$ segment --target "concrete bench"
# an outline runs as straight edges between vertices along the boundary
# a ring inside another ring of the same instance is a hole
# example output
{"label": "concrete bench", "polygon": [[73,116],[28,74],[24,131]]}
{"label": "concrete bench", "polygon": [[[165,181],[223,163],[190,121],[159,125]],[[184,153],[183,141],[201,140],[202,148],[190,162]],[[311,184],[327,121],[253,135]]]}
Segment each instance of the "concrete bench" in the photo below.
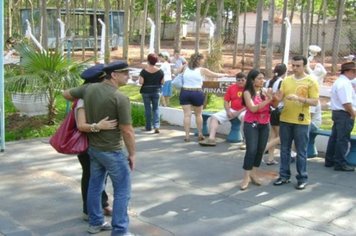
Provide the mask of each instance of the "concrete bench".
{"label": "concrete bench", "polygon": [[[230,131],[226,139],[227,142],[234,143],[242,142],[242,137],[240,132],[241,122],[238,118],[233,118],[235,119],[230,120],[231,126]],[[208,122],[207,122],[211,115],[215,113],[212,112],[203,112],[202,115],[203,119],[202,132],[204,136],[209,136]],[[198,135],[197,129],[195,132],[195,135]]]}
{"label": "concrete bench", "polygon": [[[323,130],[319,129],[314,132],[311,132],[309,135],[309,140],[307,154],[308,154],[308,158],[312,158],[317,156],[318,154],[318,152],[315,146],[315,139],[318,135],[330,137],[331,135],[331,130]],[[351,145],[350,150],[346,158],[348,163],[352,165],[356,165],[356,135],[352,135],[354,136],[351,136]]]}

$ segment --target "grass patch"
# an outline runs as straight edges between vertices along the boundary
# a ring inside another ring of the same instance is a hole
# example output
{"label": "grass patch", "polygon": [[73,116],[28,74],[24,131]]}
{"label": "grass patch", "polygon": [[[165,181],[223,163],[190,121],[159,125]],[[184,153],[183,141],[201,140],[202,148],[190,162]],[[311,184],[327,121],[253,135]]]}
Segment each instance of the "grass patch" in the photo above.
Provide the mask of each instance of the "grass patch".
{"label": "grass patch", "polygon": [[[54,125],[47,125],[47,116],[23,117],[19,116],[16,112],[16,110],[11,101],[11,96],[9,93],[5,93],[5,138],[6,142],[7,141],[45,137],[49,137],[56,131],[59,125],[63,120],[66,114],[67,106],[67,101],[61,96],[56,97],[56,101],[57,112]],[[142,105],[132,104],[132,119],[134,127],[141,127],[145,125],[144,110]],[[223,98],[210,93],[208,97],[208,102],[206,108],[203,110],[214,112],[223,109]],[[142,102],[142,98],[139,92],[140,87],[133,85],[128,85],[120,88],[120,90],[129,97],[132,102]],[[330,130],[333,124],[330,111],[322,111],[322,122],[321,129]],[[174,90],[170,102],[170,106],[174,108],[182,108],[179,104],[179,95],[178,91]],[[356,124],[351,134],[356,136]]]}

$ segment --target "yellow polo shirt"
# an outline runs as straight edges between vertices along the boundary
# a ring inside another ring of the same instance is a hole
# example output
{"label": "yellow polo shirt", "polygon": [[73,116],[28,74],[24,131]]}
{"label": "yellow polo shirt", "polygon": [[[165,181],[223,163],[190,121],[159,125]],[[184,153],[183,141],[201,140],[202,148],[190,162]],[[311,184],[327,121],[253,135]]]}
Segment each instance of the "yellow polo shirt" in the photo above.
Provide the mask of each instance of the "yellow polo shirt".
{"label": "yellow polo shirt", "polygon": [[[284,96],[283,100],[284,104],[284,108],[283,109],[280,117],[280,121],[294,124],[309,125],[311,121],[310,110],[308,104],[295,101],[291,101],[286,99],[287,95],[294,94],[298,96],[298,97],[319,99],[319,87],[317,81],[309,75],[301,79],[295,79],[294,74],[285,78],[282,83],[280,90],[283,92]],[[304,120],[300,121],[298,118],[300,113],[304,114]]]}

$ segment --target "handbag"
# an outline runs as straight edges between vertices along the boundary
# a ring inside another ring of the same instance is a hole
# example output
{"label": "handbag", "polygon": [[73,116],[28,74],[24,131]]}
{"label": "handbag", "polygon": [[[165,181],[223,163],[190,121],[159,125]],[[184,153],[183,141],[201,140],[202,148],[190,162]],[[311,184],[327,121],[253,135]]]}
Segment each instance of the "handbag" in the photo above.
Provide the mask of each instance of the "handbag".
{"label": "handbag", "polygon": [[183,86],[183,72],[179,74],[173,79],[172,84],[172,86],[176,88],[177,89],[181,89]]}
{"label": "handbag", "polygon": [[88,139],[86,134],[78,130],[76,125],[75,114],[74,114],[77,101],[74,102],[71,110],[68,114],[55,133],[49,140],[50,145],[58,152],[64,154],[77,154],[85,152],[88,148]]}
{"label": "handbag", "polygon": [[184,67],[182,72],[177,75],[173,80],[172,82],[172,86],[176,88],[177,89],[181,89],[183,87],[184,83],[184,77],[183,75],[185,71],[186,67]]}

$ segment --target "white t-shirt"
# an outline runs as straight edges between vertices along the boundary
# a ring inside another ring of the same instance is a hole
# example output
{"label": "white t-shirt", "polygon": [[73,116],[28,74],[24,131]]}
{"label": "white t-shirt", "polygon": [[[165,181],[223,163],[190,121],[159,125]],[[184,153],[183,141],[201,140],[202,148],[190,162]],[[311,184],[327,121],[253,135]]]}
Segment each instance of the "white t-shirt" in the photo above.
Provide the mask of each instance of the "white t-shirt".
{"label": "white t-shirt", "polygon": [[164,74],[164,81],[168,81],[172,80],[172,78],[171,65],[166,61],[162,63],[160,67],[161,71],[162,70]]}
{"label": "white t-shirt", "polygon": [[341,74],[337,80],[334,83],[331,90],[331,109],[334,110],[345,110],[342,104],[351,103],[355,110],[356,105],[355,103],[356,99],[356,95],[354,90],[352,86],[351,80],[348,79],[345,75]]}

